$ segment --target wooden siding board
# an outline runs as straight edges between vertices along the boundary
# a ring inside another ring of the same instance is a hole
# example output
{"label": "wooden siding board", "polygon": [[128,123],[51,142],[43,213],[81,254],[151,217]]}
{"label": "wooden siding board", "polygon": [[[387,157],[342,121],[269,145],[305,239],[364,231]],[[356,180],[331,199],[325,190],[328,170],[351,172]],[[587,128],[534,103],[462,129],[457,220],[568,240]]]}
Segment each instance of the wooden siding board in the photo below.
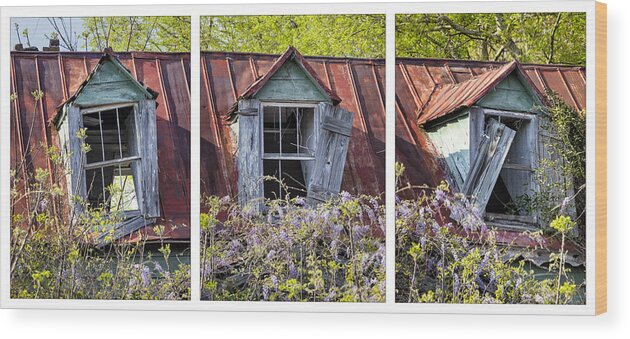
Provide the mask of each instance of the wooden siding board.
{"label": "wooden siding board", "polygon": [[260,200],[263,196],[263,183],[260,177],[263,175],[260,127],[261,102],[256,99],[243,99],[239,101],[239,111],[244,111],[248,109],[252,109],[257,110],[258,114],[239,115],[238,119],[239,129],[237,162],[238,160],[238,184],[239,194],[238,199],[241,206],[249,206],[249,208],[259,209],[261,201]]}
{"label": "wooden siding board", "polygon": [[428,131],[427,134],[445,161],[451,173],[451,175],[455,180],[458,189],[461,189],[470,169],[470,164],[469,145],[470,139],[469,135],[470,127],[470,120],[468,114],[462,117],[447,123],[432,131]]}
{"label": "wooden siding board", "polygon": [[526,112],[531,112],[535,110],[536,106],[535,102],[530,93],[518,79],[515,73],[513,73],[502,81],[492,90],[481,99],[478,101],[478,105],[483,107],[509,111]]}

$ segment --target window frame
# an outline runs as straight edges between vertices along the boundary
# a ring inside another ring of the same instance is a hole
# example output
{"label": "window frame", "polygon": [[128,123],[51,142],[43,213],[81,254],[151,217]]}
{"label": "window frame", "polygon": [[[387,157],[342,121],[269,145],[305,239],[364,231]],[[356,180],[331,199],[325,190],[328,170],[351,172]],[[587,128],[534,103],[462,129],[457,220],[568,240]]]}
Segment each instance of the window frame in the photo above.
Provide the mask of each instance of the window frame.
{"label": "window frame", "polygon": [[317,145],[319,134],[319,116],[317,107],[317,103],[270,101],[261,101],[261,114],[259,114],[260,137],[261,153],[261,160],[315,160],[315,151],[312,156],[300,155],[299,156],[291,155],[286,156],[281,153],[265,153],[264,132],[264,114],[265,107],[273,107],[304,108],[313,108],[313,115],[314,119],[313,124],[314,145]]}
{"label": "window frame", "polygon": [[[319,141],[320,125],[320,116],[317,102],[276,101],[261,101],[260,106],[259,122],[260,136],[260,166],[261,173],[264,173],[264,164],[265,160],[271,160],[279,162],[283,161],[315,161],[315,155],[317,146]],[[313,108],[313,135],[315,148],[311,156],[303,155],[284,155],[281,153],[265,153],[265,145],[264,140],[265,134],[264,125],[265,107],[292,108]],[[309,183],[306,177],[303,177],[305,188],[305,192],[304,196],[306,196],[309,187]],[[266,192],[263,184],[262,191],[263,198],[267,193]]]}
{"label": "window frame", "polygon": [[[530,178],[527,189],[531,192],[536,192],[540,189],[532,177],[535,175],[535,167],[538,162],[539,152],[539,136],[539,122],[537,114],[521,112],[501,110],[475,106],[470,109],[469,154],[471,161],[478,152],[477,148],[482,136],[485,132],[485,122],[488,117],[495,117],[500,123],[502,118],[506,118],[523,120],[527,120],[530,125],[527,132],[528,136],[529,162],[529,169],[524,168],[516,164],[503,164],[501,169],[521,170],[530,172]],[[503,228],[512,228],[522,230],[532,230],[538,228],[539,217],[536,212],[526,216],[486,212],[485,207],[482,213],[484,218],[489,224]]]}
{"label": "window frame", "polygon": [[[118,165],[119,169],[121,164],[131,163],[137,161],[142,166],[143,157],[138,123],[139,121],[138,106],[138,102],[129,102],[125,103],[111,104],[104,105],[92,106],[80,109],[81,117],[81,124],[84,129],[83,117],[88,114],[110,110],[116,110],[118,115],[118,109],[131,107],[133,112],[134,122],[133,128],[136,142],[136,155],[124,157],[124,158],[99,161],[99,162],[88,163],[87,157],[83,157],[82,172],[82,176],[87,179],[87,171],[90,170],[114,166]],[[143,191],[142,187],[135,187],[134,181],[134,188],[136,195],[138,209],[130,211],[122,211],[120,215],[126,220],[145,214],[143,199]],[[141,170],[137,172],[139,182],[144,184],[143,171]],[[85,194],[84,199],[88,200],[88,189],[86,180]],[[136,173],[131,175],[135,177]]]}

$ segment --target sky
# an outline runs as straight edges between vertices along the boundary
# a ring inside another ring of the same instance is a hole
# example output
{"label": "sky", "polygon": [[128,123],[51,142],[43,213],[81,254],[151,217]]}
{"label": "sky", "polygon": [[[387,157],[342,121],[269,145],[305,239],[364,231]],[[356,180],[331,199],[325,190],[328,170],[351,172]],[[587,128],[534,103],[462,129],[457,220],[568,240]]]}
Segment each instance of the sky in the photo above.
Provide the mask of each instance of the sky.
{"label": "sky", "polygon": [[[26,38],[22,36],[23,29],[24,31],[27,27],[31,46],[35,46],[41,51],[43,46],[49,46],[49,42],[45,35],[50,36],[51,33],[55,31],[48,19],[49,18],[42,17],[38,18],[11,18],[11,46],[13,51],[15,45],[19,42],[18,35],[15,30],[15,22],[19,25],[20,38],[24,46],[27,47]],[[83,18],[77,17],[67,18],[54,18],[59,23],[59,27],[61,27],[60,20],[64,21],[69,32],[73,32],[71,36],[80,36],[83,31]],[[78,46],[79,50],[86,47],[79,41]],[[68,50],[62,46],[60,46],[60,50]]]}

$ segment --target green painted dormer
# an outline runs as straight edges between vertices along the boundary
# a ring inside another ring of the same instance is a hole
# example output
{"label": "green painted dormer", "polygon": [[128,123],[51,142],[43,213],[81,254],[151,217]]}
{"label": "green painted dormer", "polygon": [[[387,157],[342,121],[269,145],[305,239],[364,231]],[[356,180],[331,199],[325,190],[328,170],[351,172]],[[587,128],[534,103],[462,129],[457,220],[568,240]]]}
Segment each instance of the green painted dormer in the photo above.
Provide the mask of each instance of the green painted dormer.
{"label": "green painted dormer", "polygon": [[154,99],[154,95],[139,83],[121,63],[112,55],[106,53],[103,57],[76,94],[73,100],[73,104],[82,107],[87,107],[130,102],[136,102],[141,100]]}
{"label": "green painted dormer", "polygon": [[265,84],[254,96],[255,99],[266,101],[303,101],[326,102],[330,102],[330,99],[323,89],[319,87],[311,76],[305,71],[304,67],[293,58],[291,58],[280,67],[269,79]]}

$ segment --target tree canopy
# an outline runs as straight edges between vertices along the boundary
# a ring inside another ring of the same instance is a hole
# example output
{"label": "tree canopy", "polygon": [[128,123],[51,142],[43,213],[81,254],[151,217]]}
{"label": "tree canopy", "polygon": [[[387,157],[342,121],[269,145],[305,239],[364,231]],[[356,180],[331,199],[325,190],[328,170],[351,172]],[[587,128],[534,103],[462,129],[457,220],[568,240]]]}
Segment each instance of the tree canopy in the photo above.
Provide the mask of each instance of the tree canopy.
{"label": "tree canopy", "polygon": [[201,17],[201,50],[216,51],[278,54],[282,53],[289,45],[295,46],[303,55],[311,55],[345,57],[384,58],[385,54],[385,15],[287,15],[283,16],[227,16]]}
{"label": "tree canopy", "polygon": [[144,17],[133,16],[129,17],[92,17],[84,19],[82,38],[91,50],[102,50],[109,46],[115,51],[146,51],[169,52],[179,52],[190,51],[190,17],[174,16]]}
{"label": "tree canopy", "polygon": [[494,60],[499,61],[516,60],[529,63],[549,63],[585,65],[586,57],[586,13],[503,13],[475,14],[402,14],[396,16],[396,56],[401,57],[421,57],[478,60]]}

